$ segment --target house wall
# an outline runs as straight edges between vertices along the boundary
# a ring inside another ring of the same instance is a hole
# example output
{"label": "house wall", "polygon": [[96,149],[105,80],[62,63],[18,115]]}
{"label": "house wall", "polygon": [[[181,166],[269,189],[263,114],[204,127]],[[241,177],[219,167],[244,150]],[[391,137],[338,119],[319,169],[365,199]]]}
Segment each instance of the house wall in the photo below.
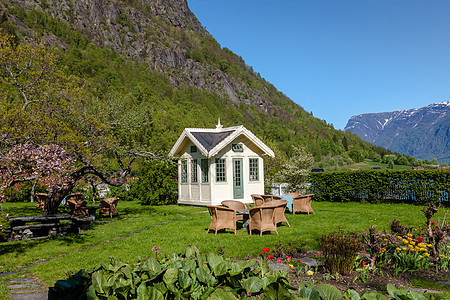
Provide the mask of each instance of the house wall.
{"label": "house wall", "polygon": [[[258,152],[259,149],[251,142],[242,135],[222,149],[217,155],[209,159],[208,183],[201,183],[201,159],[206,159],[199,151],[191,154],[190,149],[194,144],[190,142],[184,146],[182,158],[187,159],[188,171],[188,183],[181,183],[180,177],[181,171],[181,165],[179,165],[179,204],[204,205],[220,205],[221,201],[226,200],[238,200],[247,203],[252,203],[251,194],[264,194],[264,169],[263,160]],[[243,181],[244,195],[243,199],[233,199],[233,158],[242,158],[243,166]],[[215,158],[226,158],[226,182],[216,182],[216,169]],[[250,181],[249,158],[258,158],[258,164],[259,180],[255,181]],[[197,171],[198,175],[198,183],[191,183],[191,160],[198,159]],[[236,152],[232,150],[232,144],[242,143],[243,147],[243,152]]]}

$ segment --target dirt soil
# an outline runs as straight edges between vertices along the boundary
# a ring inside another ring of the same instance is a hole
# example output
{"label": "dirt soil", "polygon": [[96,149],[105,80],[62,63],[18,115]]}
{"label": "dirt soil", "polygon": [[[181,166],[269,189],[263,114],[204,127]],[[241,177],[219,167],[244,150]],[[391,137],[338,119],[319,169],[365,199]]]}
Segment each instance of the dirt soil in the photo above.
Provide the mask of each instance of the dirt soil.
{"label": "dirt soil", "polygon": [[[316,285],[322,283],[333,285],[343,292],[350,288],[360,292],[367,292],[372,290],[381,291],[385,291],[388,284],[391,283],[397,288],[403,289],[412,287],[410,283],[412,279],[421,279],[433,282],[449,282],[450,278],[450,270],[436,272],[431,266],[428,271],[420,270],[420,271],[400,273],[394,277],[393,265],[386,265],[382,267],[378,267],[377,271],[373,274],[368,272],[370,278],[367,283],[363,283],[359,278],[355,279],[360,273],[355,271],[349,276],[344,276],[337,274],[330,274],[319,265],[316,273],[314,267],[310,269],[315,273],[312,275],[308,275],[304,272],[298,275],[296,269],[290,270],[287,277],[290,283],[293,287],[298,288],[301,284],[310,282]],[[296,259],[304,257],[316,257],[319,252],[315,251],[308,251],[310,252],[294,255],[291,259]]]}

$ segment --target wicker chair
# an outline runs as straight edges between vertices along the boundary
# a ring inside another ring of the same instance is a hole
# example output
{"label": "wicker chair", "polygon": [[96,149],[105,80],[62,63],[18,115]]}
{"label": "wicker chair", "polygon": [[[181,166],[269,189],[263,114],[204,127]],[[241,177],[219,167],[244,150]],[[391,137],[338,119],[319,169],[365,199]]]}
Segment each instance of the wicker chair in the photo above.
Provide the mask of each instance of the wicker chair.
{"label": "wicker chair", "polygon": [[75,201],[76,203],[80,203],[84,200],[82,200],[82,196],[83,194],[79,192],[75,193],[73,193],[66,196],[66,200],[65,207],[70,209],[68,201]]}
{"label": "wicker chair", "polygon": [[36,198],[36,207],[44,210],[46,201],[47,201],[48,194],[44,193],[37,193],[35,194]]}
{"label": "wicker chair", "polygon": [[273,201],[263,204],[263,208],[265,206],[276,206],[275,211],[274,218],[274,222],[276,226],[280,223],[285,222],[290,228],[290,225],[288,221],[285,216],[285,212],[288,201],[286,200],[273,200]]}
{"label": "wicker chair", "polygon": [[254,202],[255,207],[257,206],[261,206],[264,202],[264,200],[261,195],[257,194],[252,194],[251,196]]}
{"label": "wicker chair", "polygon": [[[220,203],[224,206],[233,209],[236,213],[236,210],[246,210],[247,208],[245,204],[239,201],[233,200],[225,200]],[[242,221],[244,220],[244,216],[242,215],[236,215],[236,220],[238,221]]]}
{"label": "wicker chair", "polygon": [[276,225],[274,222],[274,218],[276,206],[270,205],[255,207],[250,210],[250,214],[249,231],[251,236],[253,230],[259,230],[261,237],[263,232],[268,231],[274,231],[278,234]]}
{"label": "wicker chair", "polygon": [[298,193],[290,193],[289,196],[293,196],[293,206],[292,213],[294,214],[298,211],[303,212],[307,212],[308,216],[311,211],[314,215],[315,213],[311,206],[311,203],[313,199],[314,194],[301,195]]}
{"label": "wicker chair", "polygon": [[266,202],[269,202],[275,200],[281,200],[281,197],[274,195],[261,195],[261,196],[266,204]]}
{"label": "wicker chair", "polygon": [[76,216],[79,215],[87,215],[88,213],[87,209],[82,207],[87,207],[87,202],[82,200],[78,201],[74,200],[75,199],[71,199],[66,201],[66,205],[68,205],[71,214]]}
{"label": "wicker chair", "polygon": [[101,201],[100,201],[99,205],[100,207],[99,212],[100,216],[102,214],[108,214],[112,219],[113,214],[115,214],[119,215],[119,213],[116,207],[119,200],[119,198],[118,197],[114,197],[112,198],[107,198]]}
{"label": "wicker chair", "polygon": [[210,230],[214,230],[216,236],[218,230],[228,228],[234,230],[234,234],[236,234],[236,214],[234,209],[221,206],[212,206],[208,205],[207,207],[209,211],[211,218],[211,222],[208,228],[206,234]]}

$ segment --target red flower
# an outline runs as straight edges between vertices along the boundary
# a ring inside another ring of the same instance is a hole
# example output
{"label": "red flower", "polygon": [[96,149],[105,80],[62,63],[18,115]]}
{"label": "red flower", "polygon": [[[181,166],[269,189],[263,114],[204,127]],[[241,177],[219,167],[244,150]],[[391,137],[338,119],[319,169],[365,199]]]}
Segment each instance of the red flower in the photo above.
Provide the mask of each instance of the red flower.
{"label": "red flower", "polygon": [[321,254],[316,255],[320,258],[321,256]]}
{"label": "red flower", "polygon": [[431,225],[435,225],[435,221],[433,221],[432,220]]}
{"label": "red flower", "polygon": [[272,259],[273,257],[273,255],[268,255],[268,259]]}
{"label": "red flower", "polygon": [[258,252],[262,255],[264,254],[262,252]]}
{"label": "red flower", "polygon": [[288,258],[287,257],[286,262],[289,262],[291,260]]}
{"label": "red flower", "polygon": [[286,257],[289,259],[291,259],[291,256]]}
{"label": "red flower", "polygon": [[299,259],[297,259],[297,262],[301,262],[301,260]]}
{"label": "red flower", "polygon": [[277,260],[279,264],[280,263],[283,261],[280,259]]}
{"label": "red flower", "polygon": [[439,238],[444,239],[444,237],[442,236]]}
{"label": "red flower", "polygon": [[270,248],[266,248],[266,252],[269,252],[270,250]]}
{"label": "red flower", "polygon": [[366,253],[366,251],[364,250],[361,252]]}
{"label": "red flower", "polygon": [[418,237],[418,242],[422,242],[424,240],[420,237]]}

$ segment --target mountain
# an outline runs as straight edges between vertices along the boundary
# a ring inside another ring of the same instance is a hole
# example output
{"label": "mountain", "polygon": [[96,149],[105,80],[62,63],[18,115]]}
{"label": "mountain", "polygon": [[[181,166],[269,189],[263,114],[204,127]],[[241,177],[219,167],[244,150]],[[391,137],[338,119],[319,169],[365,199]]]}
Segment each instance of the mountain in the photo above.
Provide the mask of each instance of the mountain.
{"label": "mountain", "polygon": [[317,119],[279,91],[245,63],[242,57],[221,46],[204,28],[190,10],[186,0],[85,0],[81,1],[65,0],[1,0],[0,5],[0,27],[3,31],[13,35],[18,43],[39,44],[57,48],[62,69],[68,74],[85,80],[87,108],[100,114],[110,125],[114,125],[114,134],[123,136],[130,143],[161,151],[169,150],[184,127],[213,127],[219,118],[225,126],[243,125],[282,153],[292,154],[292,145],[305,145],[318,161],[323,156],[370,157],[370,153],[387,151],[363,141],[355,135],[335,129],[324,120]]}
{"label": "mountain", "polygon": [[450,163],[450,101],[436,103],[417,109],[400,110],[389,112],[363,114],[351,117],[344,130],[349,131],[356,134],[364,140],[369,142],[375,145],[390,149],[391,151],[415,157],[423,160],[437,158],[440,163]]}

